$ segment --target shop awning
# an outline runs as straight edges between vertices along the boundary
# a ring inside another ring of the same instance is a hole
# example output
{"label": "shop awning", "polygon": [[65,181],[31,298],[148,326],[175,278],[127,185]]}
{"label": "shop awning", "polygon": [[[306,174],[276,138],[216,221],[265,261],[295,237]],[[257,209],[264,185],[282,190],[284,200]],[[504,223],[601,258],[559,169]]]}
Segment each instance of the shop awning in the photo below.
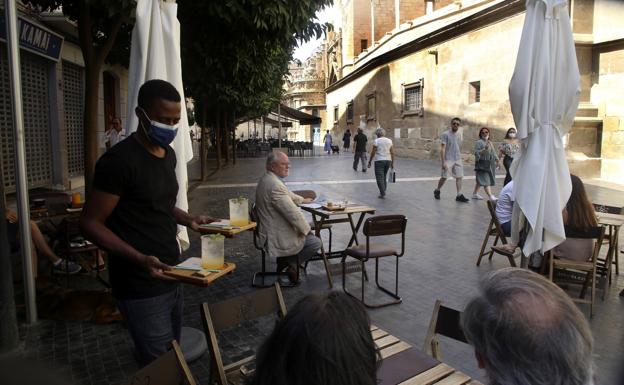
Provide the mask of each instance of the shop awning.
{"label": "shop awning", "polygon": [[[264,116],[264,122],[267,124],[269,124],[275,127],[277,127],[280,125],[279,124],[278,120],[273,119],[267,116]],[[281,125],[283,128],[292,127],[292,122],[288,121],[283,121],[282,119],[281,124]]]}
{"label": "shop awning", "polygon": [[[303,125],[320,124],[322,120],[320,117],[309,114],[287,106],[281,103],[280,108],[280,115],[289,118],[299,121],[299,123]],[[276,106],[271,112],[277,115],[278,113]]]}

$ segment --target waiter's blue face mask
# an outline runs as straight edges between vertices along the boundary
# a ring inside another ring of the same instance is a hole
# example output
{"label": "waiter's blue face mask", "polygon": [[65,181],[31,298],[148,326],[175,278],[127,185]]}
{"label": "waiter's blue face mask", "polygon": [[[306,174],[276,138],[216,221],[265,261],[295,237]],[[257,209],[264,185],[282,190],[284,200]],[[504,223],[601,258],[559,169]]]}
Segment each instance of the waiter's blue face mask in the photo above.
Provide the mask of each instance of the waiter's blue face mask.
{"label": "waiter's blue face mask", "polygon": [[139,107],[144,114],[146,118],[150,121],[149,130],[145,128],[143,123],[140,119],[139,122],[144,131],[152,143],[164,148],[171,143],[174,139],[177,133],[178,128],[178,124],[174,125],[168,125],[155,121],[151,120],[143,108]]}

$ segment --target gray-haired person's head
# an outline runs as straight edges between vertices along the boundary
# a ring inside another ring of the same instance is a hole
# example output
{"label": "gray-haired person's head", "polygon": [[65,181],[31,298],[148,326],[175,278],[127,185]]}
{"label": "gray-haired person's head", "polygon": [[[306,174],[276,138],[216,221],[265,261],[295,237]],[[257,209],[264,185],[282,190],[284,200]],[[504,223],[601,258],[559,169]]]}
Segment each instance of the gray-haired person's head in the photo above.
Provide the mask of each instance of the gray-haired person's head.
{"label": "gray-haired person's head", "polygon": [[591,382],[593,366],[592,356],[593,338],[586,319],[566,293],[554,284],[543,277],[530,271],[517,268],[504,268],[490,274],[480,282],[480,295],[469,302],[461,317],[461,324],[466,337],[474,347],[481,365],[485,367],[492,385],[586,385]]}
{"label": "gray-haired person's head", "polygon": [[375,134],[377,137],[381,137],[385,136],[385,130],[382,128],[380,127],[375,130]]}

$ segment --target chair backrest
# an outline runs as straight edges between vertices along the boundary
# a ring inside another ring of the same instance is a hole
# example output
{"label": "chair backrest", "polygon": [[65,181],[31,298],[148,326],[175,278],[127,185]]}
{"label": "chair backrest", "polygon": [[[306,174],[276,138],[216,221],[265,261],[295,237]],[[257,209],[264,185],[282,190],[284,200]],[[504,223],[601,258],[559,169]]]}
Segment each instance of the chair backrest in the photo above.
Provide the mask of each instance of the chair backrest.
{"label": "chair backrest", "polygon": [[436,337],[438,335],[442,335],[467,344],[468,342],[461,328],[460,322],[461,312],[457,310],[444,306],[440,300],[436,300],[425,341],[424,349],[425,353],[432,355],[436,359],[441,360],[441,353],[439,347],[439,343]]}
{"label": "chair backrest", "polygon": [[380,216],[374,216],[367,219],[364,224],[363,229],[363,234],[368,237],[383,236],[397,234],[405,234],[407,219],[404,215],[382,215]]}
{"label": "chair backrest", "polygon": [[624,207],[620,207],[607,205],[597,204],[595,203],[593,204],[595,211],[604,213],[617,214],[624,214]]}
{"label": "chair backrest", "polygon": [[566,238],[575,239],[594,239],[595,241],[592,253],[592,255],[588,257],[590,261],[596,261],[600,251],[603,241],[605,234],[605,227],[603,226],[590,227],[585,229],[578,229],[565,226],[565,230]]}
{"label": "chair backrest", "polygon": [[211,367],[211,383],[216,381],[220,385],[228,385],[226,374],[216,335],[217,332],[239,325],[243,322],[271,314],[278,314],[281,319],[286,315],[286,307],[278,281],[273,287],[260,289],[244,295],[236,297],[214,304],[210,305],[203,303],[201,307],[202,320],[210,352]]}
{"label": "chair backrest", "polygon": [[503,244],[507,244],[507,240],[503,230],[502,229],[501,225],[496,215],[496,204],[495,202],[491,200],[487,200],[486,202],[488,210],[490,214],[492,222],[494,225],[498,235],[500,238]]}
{"label": "chair backrest", "polygon": [[157,385],[177,385],[182,384],[195,385],[196,383],[185,360],[179,345],[174,339],[171,343],[172,347],[170,350],[151,363],[137,371],[133,376],[124,383],[126,385],[140,385],[144,384]]}

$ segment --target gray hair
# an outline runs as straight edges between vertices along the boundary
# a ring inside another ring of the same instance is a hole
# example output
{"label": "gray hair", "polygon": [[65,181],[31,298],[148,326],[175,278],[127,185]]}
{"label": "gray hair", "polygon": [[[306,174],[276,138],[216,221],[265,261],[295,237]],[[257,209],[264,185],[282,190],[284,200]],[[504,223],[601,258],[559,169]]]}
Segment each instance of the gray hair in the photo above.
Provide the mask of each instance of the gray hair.
{"label": "gray hair", "polygon": [[279,156],[276,151],[270,151],[268,155],[266,161],[266,168],[269,168],[270,166],[278,161],[278,156]]}
{"label": "gray hair", "polygon": [[385,136],[385,130],[382,128],[380,127],[375,130],[375,132],[376,136],[381,137]]}
{"label": "gray hair", "polygon": [[587,320],[566,293],[550,281],[528,270],[517,268],[504,268],[489,274],[480,283],[480,295],[469,302],[461,317],[461,324],[466,337],[484,361],[491,385],[585,385],[591,382],[593,371],[593,339]]}

